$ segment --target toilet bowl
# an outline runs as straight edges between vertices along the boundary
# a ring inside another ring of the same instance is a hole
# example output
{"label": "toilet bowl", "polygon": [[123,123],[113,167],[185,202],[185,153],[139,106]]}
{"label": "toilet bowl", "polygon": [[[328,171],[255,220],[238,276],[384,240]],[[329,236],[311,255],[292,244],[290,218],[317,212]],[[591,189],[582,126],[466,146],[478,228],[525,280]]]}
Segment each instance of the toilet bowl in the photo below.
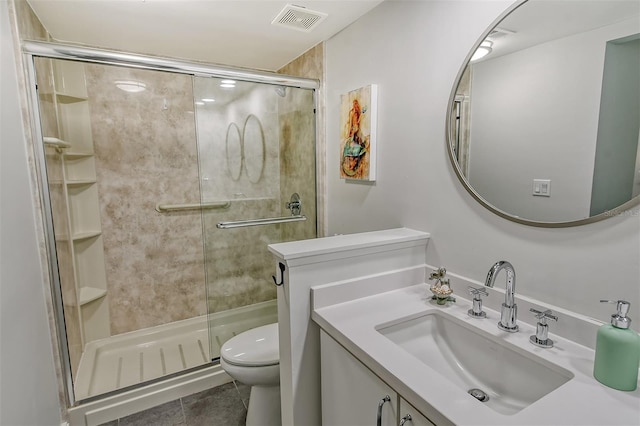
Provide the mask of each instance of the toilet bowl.
{"label": "toilet bowl", "polygon": [[274,323],[249,330],[235,336],[221,346],[220,365],[232,378],[251,387],[247,413],[246,426],[281,426],[280,392],[278,324]]}

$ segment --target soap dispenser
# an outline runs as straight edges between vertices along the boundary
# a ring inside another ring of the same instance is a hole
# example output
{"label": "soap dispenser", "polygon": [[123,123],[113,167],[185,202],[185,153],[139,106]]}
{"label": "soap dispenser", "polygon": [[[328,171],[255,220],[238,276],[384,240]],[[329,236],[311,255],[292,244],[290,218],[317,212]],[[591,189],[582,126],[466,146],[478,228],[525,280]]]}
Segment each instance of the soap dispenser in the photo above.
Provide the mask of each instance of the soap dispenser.
{"label": "soap dispenser", "polygon": [[611,324],[607,324],[600,327],[597,333],[594,369],[594,377],[603,384],[612,388],[625,391],[633,391],[637,388],[638,371],[640,360],[640,335],[630,328],[631,319],[627,315],[631,303],[621,300],[615,301],[601,300],[602,303],[615,303],[617,307],[617,313],[611,316]]}

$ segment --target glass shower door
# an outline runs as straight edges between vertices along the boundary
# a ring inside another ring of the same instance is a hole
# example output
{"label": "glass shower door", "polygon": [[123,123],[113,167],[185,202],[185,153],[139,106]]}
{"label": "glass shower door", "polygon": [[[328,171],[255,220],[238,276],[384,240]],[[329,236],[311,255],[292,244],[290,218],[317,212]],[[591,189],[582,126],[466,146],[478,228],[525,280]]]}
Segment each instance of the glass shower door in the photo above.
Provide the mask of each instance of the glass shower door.
{"label": "glass shower door", "polygon": [[46,192],[50,202],[51,225],[60,296],[62,318],[57,318],[65,335],[75,401],[79,401],[136,386],[209,363],[206,318],[201,216],[197,210],[175,209],[186,204],[198,205],[200,201],[192,79],[190,75],[64,60],[36,58],[39,114],[43,138],[44,164],[47,178]]}
{"label": "glass shower door", "polygon": [[[268,244],[316,237],[315,120],[314,90],[214,78],[194,77],[201,202],[206,208],[202,210],[210,358],[216,361],[221,346],[228,339],[245,330],[277,321],[276,288],[271,278],[273,271],[273,259],[267,248]],[[296,218],[291,222],[260,224],[250,221],[267,218],[290,218],[294,212],[307,219]],[[295,192],[301,198],[301,212],[292,211],[286,207]]]}

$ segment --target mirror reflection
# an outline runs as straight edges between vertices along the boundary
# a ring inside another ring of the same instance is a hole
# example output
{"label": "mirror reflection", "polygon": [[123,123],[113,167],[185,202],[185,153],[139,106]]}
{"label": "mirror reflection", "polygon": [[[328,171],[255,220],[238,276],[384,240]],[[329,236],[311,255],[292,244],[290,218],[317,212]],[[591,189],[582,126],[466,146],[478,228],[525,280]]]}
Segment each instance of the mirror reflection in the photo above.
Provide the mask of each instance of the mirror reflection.
{"label": "mirror reflection", "polygon": [[452,160],[463,183],[487,207],[508,218],[535,225],[579,222],[595,216],[605,218],[610,211],[635,199],[640,193],[640,7],[639,1],[569,1],[529,0],[515,9],[494,27],[478,47],[459,80],[453,96],[449,121],[449,147]]}

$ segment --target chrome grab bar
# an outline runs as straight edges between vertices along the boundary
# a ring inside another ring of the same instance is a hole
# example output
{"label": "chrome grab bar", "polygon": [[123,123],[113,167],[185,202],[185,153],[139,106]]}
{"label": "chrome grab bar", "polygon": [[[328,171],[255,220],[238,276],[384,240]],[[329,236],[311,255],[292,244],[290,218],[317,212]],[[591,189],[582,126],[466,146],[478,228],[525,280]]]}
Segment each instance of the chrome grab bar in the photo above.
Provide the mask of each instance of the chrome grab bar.
{"label": "chrome grab bar", "polygon": [[289,202],[286,203],[286,208],[292,211],[292,216],[277,217],[258,219],[254,219],[233,221],[221,222],[217,224],[217,228],[222,229],[227,229],[254,226],[275,224],[293,222],[304,221],[307,219],[305,215],[301,215],[302,203],[298,194],[293,192]]}
{"label": "chrome grab bar", "polygon": [[293,216],[275,217],[272,218],[254,219],[233,221],[221,222],[217,224],[217,228],[222,229],[228,229],[244,227],[275,224],[293,222],[303,221],[307,220],[306,216],[302,215],[291,215]]}
{"label": "chrome grab bar", "polygon": [[219,209],[224,209],[228,208],[232,204],[228,201],[223,202],[196,203],[186,204],[156,204],[155,210],[160,213],[164,213],[178,211],[198,210]]}

